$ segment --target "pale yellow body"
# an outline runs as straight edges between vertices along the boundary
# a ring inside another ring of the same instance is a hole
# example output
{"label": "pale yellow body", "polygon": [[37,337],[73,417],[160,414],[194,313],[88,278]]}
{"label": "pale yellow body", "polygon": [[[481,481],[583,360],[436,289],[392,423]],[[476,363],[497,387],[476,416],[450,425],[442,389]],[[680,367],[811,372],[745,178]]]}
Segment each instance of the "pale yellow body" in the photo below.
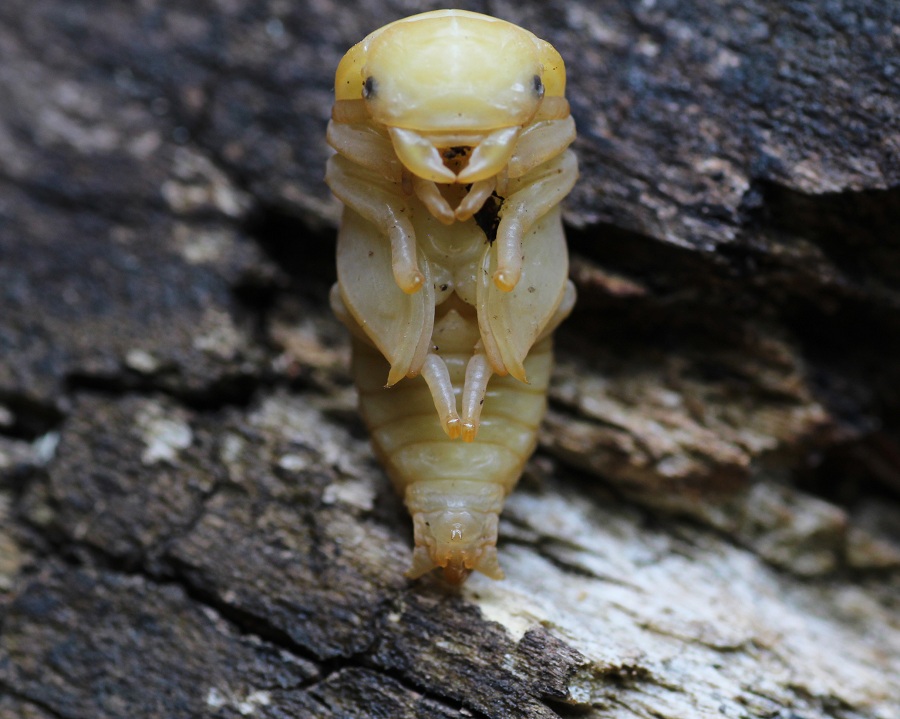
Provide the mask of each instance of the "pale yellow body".
{"label": "pale yellow body", "polygon": [[574,299],[558,205],[577,179],[577,163],[568,147],[575,135],[564,97],[565,77],[562,61],[550,45],[512,24],[465,11],[437,11],[405,19],[374,32],[346,54],[336,73],[336,102],[327,138],[338,153],[329,161],[326,181],[347,206],[338,240],[338,282],[332,292],[332,307],[354,334],[354,374],[359,387],[362,412],[373,435],[373,444],[414,518],[416,547],[410,577],[441,566],[450,581],[461,582],[474,568],[494,577],[502,576],[496,559],[497,517],[534,446],[550,371],[550,333],[571,309]]}

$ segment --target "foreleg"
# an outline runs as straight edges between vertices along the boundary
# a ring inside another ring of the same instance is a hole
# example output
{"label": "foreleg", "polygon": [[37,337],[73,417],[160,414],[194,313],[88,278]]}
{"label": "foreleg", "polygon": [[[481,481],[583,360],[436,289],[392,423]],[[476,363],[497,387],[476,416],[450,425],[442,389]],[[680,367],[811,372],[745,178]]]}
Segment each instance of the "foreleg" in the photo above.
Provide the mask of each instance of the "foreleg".
{"label": "foreleg", "polygon": [[326,182],[337,197],[346,205],[376,226],[381,233],[389,238],[391,246],[393,275],[397,284],[404,293],[411,294],[417,292],[425,280],[417,264],[415,232],[411,220],[412,210],[403,196],[399,184],[392,183],[380,175],[364,167],[357,165],[340,155],[333,155],[328,162],[326,172]]}
{"label": "foreleg", "polygon": [[519,178],[546,162],[562,154],[568,146],[572,144],[576,138],[576,133],[574,121],[571,116],[563,120],[547,121],[536,123],[526,128],[518,138],[514,152],[509,162],[507,170],[510,178]]}
{"label": "foreleg", "polygon": [[567,151],[550,161],[536,168],[518,180],[510,183],[512,192],[504,201],[500,211],[500,220],[495,243],[497,255],[497,269],[493,276],[494,284],[503,291],[508,292],[515,287],[521,277],[522,267],[522,239],[534,223],[560,202],[573,187],[577,178],[577,161],[573,152]]}
{"label": "foreleg", "polygon": [[327,128],[326,140],[337,152],[356,165],[363,167],[392,183],[401,183],[404,171],[403,166],[396,154],[389,138],[385,133],[366,123],[354,123],[350,124],[330,122]]}

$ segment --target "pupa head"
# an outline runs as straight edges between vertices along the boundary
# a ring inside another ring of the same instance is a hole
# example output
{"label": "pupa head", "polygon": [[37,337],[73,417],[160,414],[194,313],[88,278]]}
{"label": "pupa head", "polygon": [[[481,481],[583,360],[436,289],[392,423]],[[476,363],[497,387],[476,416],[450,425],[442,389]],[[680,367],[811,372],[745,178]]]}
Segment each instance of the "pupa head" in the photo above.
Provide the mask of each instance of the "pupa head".
{"label": "pupa head", "polygon": [[564,100],[565,66],[558,52],[548,43],[510,22],[464,10],[439,10],[408,17],[378,29],[348,51],[338,67],[335,80],[336,105],[334,117],[354,117],[370,120],[386,129],[399,159],[415,176],[441,183],[469,184],[497,175],[509,161],[522,127],[540,115],[544,119],[568,116],[568,105]]}

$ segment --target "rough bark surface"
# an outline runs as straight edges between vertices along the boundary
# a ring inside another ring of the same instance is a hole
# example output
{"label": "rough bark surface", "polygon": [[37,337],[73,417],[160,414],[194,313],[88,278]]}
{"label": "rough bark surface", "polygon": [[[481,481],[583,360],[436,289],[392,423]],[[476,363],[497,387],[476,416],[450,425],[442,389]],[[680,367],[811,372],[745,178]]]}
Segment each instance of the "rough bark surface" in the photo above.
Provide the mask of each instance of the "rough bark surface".
{"label": "rough bark surface", "polygon": [[431,577],[409,583],[410,523],[368,447],[347,373],[348,339],[326,307],[338,207],[322,183],[333,69],[345,50],[372,29],[435,3],[381,2],[6,0],[0,6],[0,719],[79,719],[193,717],[772,717],[896,719],[900,716],[900,7],[892,2],[809,0],[482,2],[462,5],[518,22],[551,41],[568,61],[583,177],[566,207],[580,307],[559,333],[558,366],[541,447],[501,519],[502,583],[475,576],[456,594]]}

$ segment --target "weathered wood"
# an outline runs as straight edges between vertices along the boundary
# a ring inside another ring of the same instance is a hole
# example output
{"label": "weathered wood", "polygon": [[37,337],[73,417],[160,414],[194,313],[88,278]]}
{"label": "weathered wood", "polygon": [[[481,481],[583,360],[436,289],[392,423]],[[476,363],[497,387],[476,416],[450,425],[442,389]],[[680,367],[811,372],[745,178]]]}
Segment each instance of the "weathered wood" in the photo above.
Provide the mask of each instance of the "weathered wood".
{"label": "weathered wood", "polygon": [[581,304],[560,334],[558,367],[540,450],[501,521],[502,583],[475,576],[456,594],[433,577],[408,582],[409,520],[368,448],[347,375],[347,339],[327,308],[337,207],[321,182],[333,70],[345,49],[375,27],[411,11],[403,3],[82,2],[6,0],[0,7],[0,718],[225,717],[623,717],[786,716],[896,719],[900,712],[900,319],[900,12],[893,3],[804,1],[588,3],[464,3],[525,25],[553,42],[567,59],[583,176],[567,208]]}

